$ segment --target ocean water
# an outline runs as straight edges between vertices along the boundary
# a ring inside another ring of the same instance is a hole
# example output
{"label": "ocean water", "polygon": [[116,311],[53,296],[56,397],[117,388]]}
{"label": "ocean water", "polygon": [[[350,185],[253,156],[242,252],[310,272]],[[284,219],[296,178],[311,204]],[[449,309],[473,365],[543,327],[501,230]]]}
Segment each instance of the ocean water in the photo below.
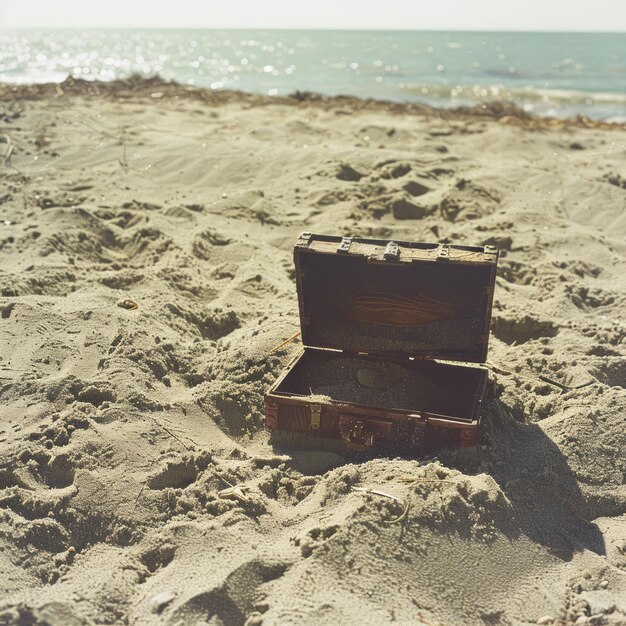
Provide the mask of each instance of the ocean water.
{"label": "ocean water", "polygon": [[626,34],[519,33],[355,31],[150,30],[104,30],[78,31],[0,30],[0,81],[20,83],[62,81],[69,75],[89,79],[110,80],[139,73],[217,89],[235,89],[272,95],[288,94],[298,90],[334,95],[343,94],[402,102],[421,102],[442,107],[479,104],[493,99],[512,102],[535,114],[564,117],[582,114],[596,119],[626,121]]}

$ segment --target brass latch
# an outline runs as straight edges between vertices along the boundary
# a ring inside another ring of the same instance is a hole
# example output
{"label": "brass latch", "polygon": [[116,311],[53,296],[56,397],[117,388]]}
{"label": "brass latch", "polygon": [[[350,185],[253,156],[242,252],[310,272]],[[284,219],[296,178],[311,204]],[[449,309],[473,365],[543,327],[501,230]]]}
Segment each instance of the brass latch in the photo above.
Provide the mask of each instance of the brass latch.
{"label": "brass latch", "polygon": [[342,438],[346,446],[351,449],[358,451],[363,451],[374,445],[374,434],[369,431],[363,421],[359,420],[352,420],[349,424],[345,424],[344,428],[341,432]]}
{"label": "brass latch", "polygon": [[317,404],[310,404],[310,424],[312,430],[319,430],[321,421],[321,405]]}

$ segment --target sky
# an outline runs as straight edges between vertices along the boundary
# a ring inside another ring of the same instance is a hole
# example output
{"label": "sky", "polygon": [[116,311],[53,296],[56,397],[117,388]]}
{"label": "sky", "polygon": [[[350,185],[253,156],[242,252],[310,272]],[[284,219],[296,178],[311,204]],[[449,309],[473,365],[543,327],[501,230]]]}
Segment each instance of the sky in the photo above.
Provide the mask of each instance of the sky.
{"label": "sky", "polygon": [[65,27],[136,28],[334,28],[359,29],[450,30],[595,31],[626,31],[626,0],[306,0],[146,0],[0,0],[0,28],[61,28]]}

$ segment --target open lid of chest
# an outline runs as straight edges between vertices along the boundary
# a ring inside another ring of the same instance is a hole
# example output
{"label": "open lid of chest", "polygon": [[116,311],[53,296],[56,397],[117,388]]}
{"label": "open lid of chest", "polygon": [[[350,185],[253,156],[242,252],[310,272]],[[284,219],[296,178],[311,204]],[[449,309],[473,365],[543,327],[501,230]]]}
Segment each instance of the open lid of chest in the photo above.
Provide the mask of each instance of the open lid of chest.
{"label": "open lid of chest", "polygon": [[300,313],[302,340],[305,346],[374,354],[421,358],[427,357],[480,363],[486,360],[494,283],[498,253],[493,246],[475,247],[350,238],[302,233],[295,246],[294,256]]}

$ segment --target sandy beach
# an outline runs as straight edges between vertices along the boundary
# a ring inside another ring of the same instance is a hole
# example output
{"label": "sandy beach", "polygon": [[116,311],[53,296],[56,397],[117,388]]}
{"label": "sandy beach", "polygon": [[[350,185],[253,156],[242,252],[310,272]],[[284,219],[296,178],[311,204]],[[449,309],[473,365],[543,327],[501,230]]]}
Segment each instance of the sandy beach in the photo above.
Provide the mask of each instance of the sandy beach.
{"label": "sandy beach", "polygon": [[[0,88],[0,624],[337,625],[421,624],[432,625],[626,624],[626,131],[622,126],[584,120],[540,120],[501,106],[460,111],[306,94],[272,98],[137,79],[106,84],[68,80],[63,84]],[[271,447],[263,427],[263,393],[302,346],[297,340],[272,350],[299,329],[291,247],[302,230],[321,233],[498,247],[501,252],[495,293],[489,357],[491,369],[479,446],[418,459],[382,458],[359,462],[332,452]],[[395,498],[374,495],[355,488],[379,490]]]}

